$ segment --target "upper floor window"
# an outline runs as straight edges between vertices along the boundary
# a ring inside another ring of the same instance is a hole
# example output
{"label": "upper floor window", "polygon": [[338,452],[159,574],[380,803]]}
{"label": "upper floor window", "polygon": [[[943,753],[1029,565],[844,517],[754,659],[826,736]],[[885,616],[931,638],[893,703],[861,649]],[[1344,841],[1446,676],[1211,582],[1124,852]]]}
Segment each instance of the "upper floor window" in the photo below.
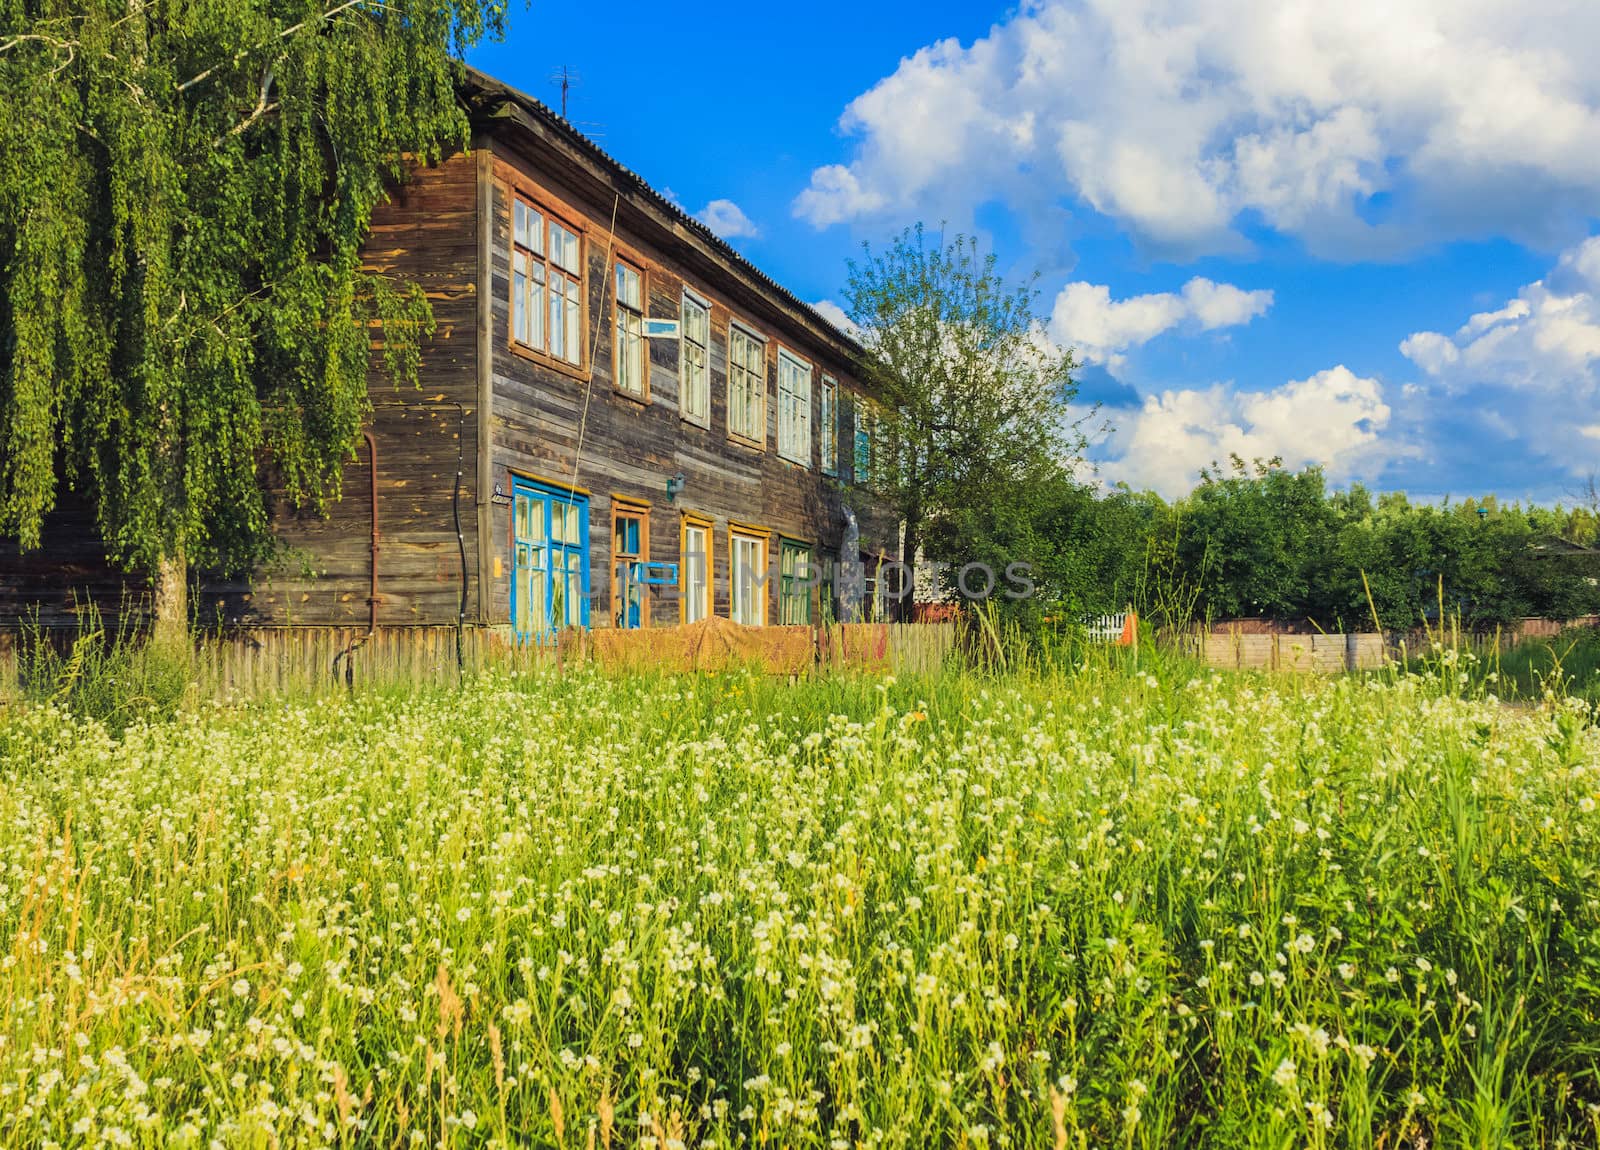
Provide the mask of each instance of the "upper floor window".
{"label": "upper floor window", "polygon": [[764,445],[766,424],[765,407],[765,343],[753,333],[736,324],[730,324],[728,354],[728,425],[730,434]]}
{"label": "upper floor window", "polygon": [[838,468],[838,433],[837,382],[831,376],[823,376],[821,384],[819,441],[822,472],[826,475],[836,475]]}
{"label": "upper floor window", "polygon": [[577,233],[520,198],[514,201],[512,267],[512,333],[517,343],[574,365],[582,365],[582,269],[580,240]]}
{"label": "upper floor window", "polygon": [[811,460],[811,393],[812,365],[785,350],[780,350],[778,361],[778,453],[785,458],[809,467]]}
{"label": "upper floor window", "polygon": [[870,483],[873,451],[873,418],[864,399],[857,397],[854,406],[854,436],[853,469],[855,481],[861,484]]}
{"label": "upper floor window", "polygon": [[682,413],[684,418],[706,425],[710,423],[710,309],[704,302],[686,292],[682,300],[681,323],[680,384]]}
{"label": "upper floor window", "polygon": [[643,278],[640,272],[625,262],[618,261],[615,266],[616,286],[616,309],[614,387],[641,400],[647,396],[645,341],[643,331]]}

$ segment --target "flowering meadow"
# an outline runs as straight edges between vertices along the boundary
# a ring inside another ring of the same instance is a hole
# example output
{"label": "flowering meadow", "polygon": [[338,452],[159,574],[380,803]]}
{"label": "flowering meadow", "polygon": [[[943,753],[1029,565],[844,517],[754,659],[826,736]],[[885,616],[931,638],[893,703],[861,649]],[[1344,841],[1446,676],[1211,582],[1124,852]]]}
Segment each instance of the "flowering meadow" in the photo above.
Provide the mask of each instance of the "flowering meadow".
{"label": "flowering meadow", "polygon": [[989,1147],[1594,1146],[1600,1124],[1599,735],[1576,703],[1514,709],[1418,675],[1275,680],[1169,669],[1156,675],[1106,667],[1048,676],[912,680],[490,675],[457,690],[214,706],[112,735],[45,706],[0,717],[0,1144],[17,1147]]}

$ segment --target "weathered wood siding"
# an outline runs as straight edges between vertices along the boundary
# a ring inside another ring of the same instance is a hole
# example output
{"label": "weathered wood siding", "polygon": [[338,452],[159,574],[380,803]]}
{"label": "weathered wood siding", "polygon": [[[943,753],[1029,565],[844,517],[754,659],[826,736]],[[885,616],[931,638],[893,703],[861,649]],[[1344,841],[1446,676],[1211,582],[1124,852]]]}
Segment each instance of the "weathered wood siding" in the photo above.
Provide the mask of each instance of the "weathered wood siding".
{"label": "weathered wood siding", "polygon": [[[767,620],[778,622],[780,538],[809,543],[818,562],[837,559],[846,503],[861,516],[863,552],[892,555],[896,530],[852,481],[851,346],[821,320],[669,211],[629,176],[550,123],[522,114],[482,122],[479,149],[420,171],[377,210],[366,254],[371,267],[424,287],[438,327],[423,353],[420,388],[399,388],[384,374],[377,342],[370,384],[378,460],[378,624],[385,626],[455,623],[465,573],[468,621],[508,624],[512,552],[511,506],[489,499],[494,486],[510,493],[514,474],[572,484],[589,492],[591,623],[610,624],[613,497],[649,506],[648,559],[679,564],[683,512],[712,522],[713,612],[729,614],[731,525],[760,526],[768,534]],[[202,626],[362,626],[368,621],[372,509],[368,448],[362,442],[343,470],[342,497],[324,518],[276,503],[274,529],[281,548],[275,561],[239,578],[204,578],[194,608]],[[513,347],[510,326],[510,235],[514,187],[581,231],[587,299],[582,370],[563,370]],[[24,556],[0,542],[0,627],[38,610],[44,622],[71,622],[74,591],[112,616],[120,603],[148,592],[145,579],[124,580],[106,563],[86,507],[68,495],[49,525],[45,550]],[[680,404],[678,340],[648,340],[649,400],[643,403],[613,388],[612,263],[622,255],[644,272],[647,317],[679,320],[685,285],[711,302],[710,426],[685,421]],[[729,438],[727,404],[729,327],[734,318],[766,338],[766,438],[760,448]],[[811,362],[812,453],[807,466],[781,458],[778,448],[777,363],[780,346]],[[820,403],[823,374],[837,379],[837,479],[822,474]],[[682,607],[673,597],[650,595],[650,623],[677,623]],[[480,397],[489,394],[489,442],[479,446]],[[667,479],[681,472],[686,482],[675,503],[666,498]],[[480,286],[488,282],[491,306],[481,309]],[[479,522],[490,532],[480,551]]]}
{"label": "weathered wood siding", "polygon": [[45,517],[40,548],[23,551],[14,539],[0,538],[0,629],[14,629],[24,626],[60,627],[77,625],[90,607],[107,627],[119,626],[126,614],[129,624],[141,624],[150,599],[150,581],[139,574],[127,575],[108,561],[91,506],[81,494],[62,487],[57,498],[57,508]]}
{"label": "weathered wood siding", "polygon": [[[380,341],[374,340],[374,365],[369,385],[373,411],[370,425],[378,445],[379,624],[453,623],[458,611],[463,572],[452,504],[459,465],[461,527],[465,544],[470,617],[477,574],[475,453],[477,449],[476,392],[477,225],[476,166],[471,155],[459,154],[434,167],[420,169],[377,210],[364,255],[369,268],[421,285],[432,306],[437,330],[422,352],[419,387],[399,386],[382,370]],[[280,500],[275,508],[274,532],[283,550],[273,563],[238,580],[207,582],[198,611],[201,625],[364,625],[368,619],[371,505],[368,446],[361,442],[343,470],[341,499],[325,517],[296,511]]]}
{"label": "weathered wood siding", "polygon": [[[493,387],[491,452],[494,478],[509,493],[516,474],[584,489],[589,499],[591,626],[611,625],[612,498],[649,505],[648,559],[679,564],[682,515],[690,513],[712,521],[713,612],[729,614],[730,524],[758,525],[770,532],[767,620],[777,622],[779,539],[783,536],[812,545],[817,560],[836,558],[843,527],[841,504],[850,504],[865,518],[861,545],[868,550],[893,549],[893,526],[866,513],[864,493],[850,482],[851,406],[842,398],[857,388],[844,355],[793,313],[742,281],[686,229],[664,230],[625,186],[608,186],[563,151],[557,138],[536,149],[509,147],[497,138],[493,174]],[[587,303],[582,371],[559,368],[514,346],[511,337],[511,230],[513,199],[518,194],[577,228],[582,238]],[[710,427],[686,420],[680,401],[678,340],[648,340],[648,400],[643,402],[613,387],[613,266],[620,257],[644,272],[647,317],[679,320],[685,285],[711,303]],[[766,337],[766,443],[759,449],[729,437],[727,381],[729,325],[735,319]],[[777,357],[781,345],[812,363],[812,459],[807,467],[780,457],[778,449]],[[509,622],[512,557],[511,507],[494,509],[491,620]],[[824,373],[839,381],[838,479],[821,472],[820,393]],[[650,595],[650,625],[678,623],[682,606],[670,596]],[[674,502],[667,501],[666,480],[681,472],[686,483]]]}

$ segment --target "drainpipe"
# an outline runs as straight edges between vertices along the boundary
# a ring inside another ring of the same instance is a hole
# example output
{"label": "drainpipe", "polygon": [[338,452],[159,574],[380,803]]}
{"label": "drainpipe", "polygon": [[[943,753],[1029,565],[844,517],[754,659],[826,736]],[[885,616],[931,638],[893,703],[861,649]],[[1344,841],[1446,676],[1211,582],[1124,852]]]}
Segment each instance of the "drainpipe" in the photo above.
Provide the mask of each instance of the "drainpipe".
{"label": "drainpipe", "polygon": [[379,603],[379,564],[380,540],[378,486],[378,456],[376,439],[370,428],[362,433],[369,453],[369,479],[371,506],[370,583],[368,602],[369,619],[367,632],[354,640],[336,655],[333,666],[335,678],[338,678],[340,660],[344,661],[346,687],[353,687],[353,654],[375,636]]}
{"label": "drainpipe", "polygon": [[379,562],[380,544],[377,443],[373,432],[369,429],[363,432],[363,437],[367,445],[369,454],[369,481],[371,516],[369,614],[369,637],[375,632],[379,602]]}

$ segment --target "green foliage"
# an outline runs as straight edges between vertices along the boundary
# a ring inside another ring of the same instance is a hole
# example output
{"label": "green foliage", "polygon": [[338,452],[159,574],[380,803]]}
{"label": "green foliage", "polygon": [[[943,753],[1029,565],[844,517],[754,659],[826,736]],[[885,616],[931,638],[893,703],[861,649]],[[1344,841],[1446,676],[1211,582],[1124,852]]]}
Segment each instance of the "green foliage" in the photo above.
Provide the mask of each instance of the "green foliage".
{"label": "green foliage", "polygon": [[1536,701],[1550,693],[1583,699],[1592,705],[1600,705],[1600,630],[1593,628],[1570,629],[1556,638],[1530,640],[1515,645],[1487,665],[1499,676],[1495,688],[1501,695]]}
{"label": "green foliage", "polygon": [[71,633],[50,632],[34,624],[24,628],[19,637],[17,675],[23,698],[37,704],[52,704],[82,718],[98,721],[114,734],[120,734],[130,722],[140,719],[168,720],[177,713],[195,680],[194,652],[185,643],[165,637],[157,641],[127,629],[108,630],[92,606],[83,608],[81,625]]}
{"label": "green foliage", "polygon": [[42,518],[60,499],[62,481],[92,502],[114,558],[150,568],[168,556],[228,565],[258,553],[267,536],[261,471],[269,469],[293,501],[320,509],[337,496],[340,464],[352,451],[366,407],[373,327],[381,330],[386,369],[397,382],[415,380],[420,340],[432,331],[431,313],[419,289],[364,266],[359,253],[375,207],[412,159],[426,162],[466,142],[466,120],[457,103],[451,54],[503,28],[502,0],[0,0],[0,117],[7,125],[0,153],[0,531],[36,547]]}
{"label": "green foliage", "polygon": [[1301,612],[1309,594],[1311,581],[1331,525],[1320,471],[1311,469],[1295,474],[1271,464],[1258,464],[1252,469],[1236,458],[1232,474],[1221,476],[1208,471],[1184,505],[1184,529],[1179,550],[1180,559],[1191,571],[1206,566],[1203,596],[1206,612],[1217,617],[1275,616],[1292,617]]}
{"label": "green foliage", "polygon": [[1030,527],[1082,448],[1082,438],[1067,411],[1075,390],[1072,357],[1051,348],[1033,314],[1034,291],[1007,285],[997,272],[995,256],[981,254],[974,240],[964,236],[931,245],[920,224],[875,253],[868,245],[861,261],[851,261],[845,295],[847,311],[868,351],[864,372],[883,403],[877,412],[879,441],[871,477],[875,493],[905,524],[902,561],[909,564],[926,541],[929,558],[958,567],[980,559],[1001,572],[1010,560],[1024,558],[1035,539]]}
{"label": "green foliage", "polygon": [[1491,498],[1436,506],[1411,504],[1402,494],[1373,495],[1360,486],[1330,493],[1318,468],[1292,473],[1273,463],[1234,461],[1230,473],[1206,472],[1190,496],[1169,505],[1153,494],[1115,489],[1101,496],[1068,482],[1039,492],[1037,519],[999,528],[1033,549],[1048,609],[1089,615],[1116,610],[1130,602],[1154,624],[1177,625],[1201,619],[1264,617],[1340,631],[1371,629],[1400,630],[1438,624],[1440,613],[1474,631],[1491,631],[1528,616],[1569,619],[1600,611],[1600,564],[1592,553],[1564,553],[1552,540],[1578,544],[1592,537],[1593,516],[1585,509],[1502,506]]}

